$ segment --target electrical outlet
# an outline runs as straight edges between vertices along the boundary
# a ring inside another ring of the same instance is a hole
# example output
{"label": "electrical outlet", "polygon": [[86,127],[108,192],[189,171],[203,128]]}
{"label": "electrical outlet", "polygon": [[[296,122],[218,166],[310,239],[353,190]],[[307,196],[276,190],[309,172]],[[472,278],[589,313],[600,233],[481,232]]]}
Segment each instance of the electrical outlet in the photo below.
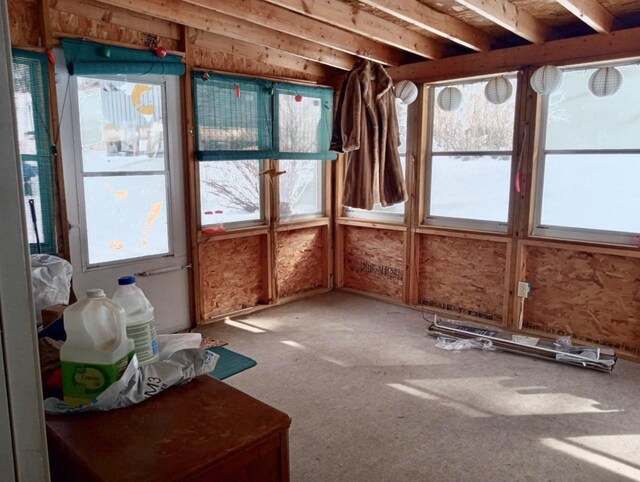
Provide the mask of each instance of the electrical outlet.
{"label": "electrical outlet", "polygon": [[531,284],[525,281],[520,281],[518,284],[518,297],[524,298],[528,298],[529,294],[531,290]]}

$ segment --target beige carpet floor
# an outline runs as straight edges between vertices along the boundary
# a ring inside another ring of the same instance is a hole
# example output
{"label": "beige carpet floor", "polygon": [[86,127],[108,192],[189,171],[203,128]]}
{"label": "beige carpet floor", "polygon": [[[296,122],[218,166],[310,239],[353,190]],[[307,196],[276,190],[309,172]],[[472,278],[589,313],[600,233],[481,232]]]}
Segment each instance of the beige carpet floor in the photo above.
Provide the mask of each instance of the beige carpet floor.
{"label": "beige carpet floor", "polygon": [[226,381],[232,385],[288,413],[293,419],[290,435],[292,481],[608,481],[640,480],[640,365],[621,360],[610,375],[509,354],[477,351],[445,352],[435,347],[435,340],[425,334],[426,324],[420,312],[342,292],[332,292],[199,329],[206,335],[229,342],[228,348],[256,359],[259,365]]}

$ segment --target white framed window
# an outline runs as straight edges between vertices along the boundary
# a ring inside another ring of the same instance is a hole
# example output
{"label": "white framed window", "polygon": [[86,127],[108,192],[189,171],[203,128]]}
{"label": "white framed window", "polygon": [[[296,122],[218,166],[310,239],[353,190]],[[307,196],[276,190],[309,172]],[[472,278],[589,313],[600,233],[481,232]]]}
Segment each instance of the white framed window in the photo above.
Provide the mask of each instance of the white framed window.
{"label": "white framed window", "polygon": [[[346,217],[370,220],[385,221],[401,223],[404,221],[405,203],[400,203],[390,206],[384,207],[379,203],[374,205],[371,211],[349,207],[345,207],[344,214]],[[408,148],[407,144],[408,128],[408,105],[398,101],[396,105],[399,127],[400,139],[399,148],[400,158],[402,169],[406,180],[407,166],[407,152]]]}
{"label": "white framed window", "polygon": [[[496,105],[488,101],[484,94],[487,79],[432,86],[429,110],[430,151],[428,155],[426,174],[427,178],[426,189],[425,224],[438,226],[507,232],[511,187],[515,109],[516,75],[505,76],[513,86],[513,93],[506,102]],[[445,87],[457,87],[462,95],[462,102],[459,108],[453,111],[444,111],[437,105],[436,98]]]}
{"label": "white framed window", "polygon": [[166,88],[167,80],[159,76],[131,77],[87,77],[75,76],[71,79],[74,130],[76,159],[76,173],[80,218],[84,228],[82,238],[82,258],[85,269],[123,263],[135,260],[173,255],[170,159],[167,117]]}
{"label": "white framed window", "polygon": [[278,176],[279,188],[279,201],[280,217],[283,222],[307,218],[318,217],[325,215],[324,202],[325,168],[325,161],[313,160],[278,160],[279,171],[285,173]]}
{"label": "white framed window", "polygon": [[200,184],[201,225],[204,228],[221,222],[226,229],[262,224],[264,220],[262,178],[260,174],[263,170],[264,161],[260,160],[229,160],[225,161],[199,161]]}
{"label": "white framed window", "polygon": [[588,89],[589,77],[597,67],[565,69],[561,88],[543,100],[534,218],[533,235],[587,241],[636,245],[640,231],[640,215],[638,209],[640,202],[640,105],[637,98],[640,87],[640,68],[636,65],[618,65],[618,70],[622,73],[624,80],[619,91],[611,97],[596,97]]}

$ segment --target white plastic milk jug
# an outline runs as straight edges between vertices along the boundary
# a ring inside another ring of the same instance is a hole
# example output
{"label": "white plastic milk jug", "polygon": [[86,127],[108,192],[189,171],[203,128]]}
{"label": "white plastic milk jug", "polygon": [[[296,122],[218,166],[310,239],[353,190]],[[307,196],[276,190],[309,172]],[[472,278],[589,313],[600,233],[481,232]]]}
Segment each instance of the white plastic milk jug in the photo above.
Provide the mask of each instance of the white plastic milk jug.
{"label": "white plastic milk jug", "polygon": [[142,290],[136,286],[136,280],[135,276],[125,276],[118,279],[119,286],[113,297],[113,301],[122,307],[125,312],[125,316],[127,335],[135,342],[135,351],[139,362],[142,365],[155,361],[158,357],[158,346],[153,307],[145,296]]}
{"label": "white plastic milk jug", "polygon": [[64,323],[67,339],[61,349],[60,355],[62,370],[64,400],[69,406],[87,405],[101,393],[121,377],[134,353],[134,342],[127,337],[123,309],[107,298],[102,289],[87,290],[85,298],[64,310]]}

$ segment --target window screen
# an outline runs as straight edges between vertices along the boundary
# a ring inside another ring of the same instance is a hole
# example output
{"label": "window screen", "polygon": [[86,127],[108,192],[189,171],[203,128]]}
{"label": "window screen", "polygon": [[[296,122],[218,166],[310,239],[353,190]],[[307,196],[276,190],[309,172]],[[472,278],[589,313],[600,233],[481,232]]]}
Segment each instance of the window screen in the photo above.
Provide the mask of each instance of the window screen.
{"label": "window screen", "polygon": [[51,135],[48,88],[47,56],[43,54],[13,50],[13,76],[19,146],[22,164],[27,228],[31,252],[38,252],[38,242],[42,253],[56,253],[54,229],[53,182],[51,151]]}
{"label": "window screen", "polygon": [[278,152],[273,156],[282,159],[315,159],[320,160],[336,158],[336,154],[329,152],[332,125],[333,93],[332,89],[307,87],[290,84],[276,84],[274,113],[276,126],[274,147]]}

